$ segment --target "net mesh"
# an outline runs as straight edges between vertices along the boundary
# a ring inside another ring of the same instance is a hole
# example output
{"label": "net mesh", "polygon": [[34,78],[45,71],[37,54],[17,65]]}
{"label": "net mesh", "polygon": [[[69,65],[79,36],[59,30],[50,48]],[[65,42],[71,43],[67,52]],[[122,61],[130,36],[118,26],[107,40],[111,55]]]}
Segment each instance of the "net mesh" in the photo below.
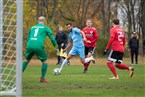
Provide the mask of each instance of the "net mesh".
{"label": "net mesh", "polygon": [[1,40],[0,45],[1,45],[0,52],[0,93],[5,92],[3,91],[8,92],[13,92],[15,91],[16,81],[16,0],[3,0],[3,5],[1,13],[2,17],[2,30],[1,34],[2,34],[0,37],[0,42]]}

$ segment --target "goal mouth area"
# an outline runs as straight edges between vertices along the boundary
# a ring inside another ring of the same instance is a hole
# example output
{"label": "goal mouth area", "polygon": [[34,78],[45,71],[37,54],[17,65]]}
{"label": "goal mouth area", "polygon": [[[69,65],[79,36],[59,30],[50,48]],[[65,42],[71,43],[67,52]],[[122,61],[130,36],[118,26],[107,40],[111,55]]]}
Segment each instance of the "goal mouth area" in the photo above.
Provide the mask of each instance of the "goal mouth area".
{"label": "goal mouth area", "polygon": [[16,87],[12,88],[14,89],[8,90],[3,90],[1,91],[0,89],[0,95],[4,95],[7,96],[7,95],[11,96],[16,95]]}
{"label": "goal mouth area", "polygon": [[0,91],[0,95],[11,96],[17,95],[16,94],[16,92],[6,91]]}

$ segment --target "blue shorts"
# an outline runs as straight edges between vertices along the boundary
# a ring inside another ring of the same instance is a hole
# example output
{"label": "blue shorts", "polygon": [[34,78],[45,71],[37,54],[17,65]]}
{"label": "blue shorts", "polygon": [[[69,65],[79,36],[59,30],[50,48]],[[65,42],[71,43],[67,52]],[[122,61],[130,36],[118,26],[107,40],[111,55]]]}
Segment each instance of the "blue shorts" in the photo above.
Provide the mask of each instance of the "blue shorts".
{"label": "blue shorts", "polygon": [[73,46],[69,53],[69,54],[74,55],[79,55],[81,59],[82,57],[82,59],[85,58],[84,47],[85,46],[81,47],[75,47]]}

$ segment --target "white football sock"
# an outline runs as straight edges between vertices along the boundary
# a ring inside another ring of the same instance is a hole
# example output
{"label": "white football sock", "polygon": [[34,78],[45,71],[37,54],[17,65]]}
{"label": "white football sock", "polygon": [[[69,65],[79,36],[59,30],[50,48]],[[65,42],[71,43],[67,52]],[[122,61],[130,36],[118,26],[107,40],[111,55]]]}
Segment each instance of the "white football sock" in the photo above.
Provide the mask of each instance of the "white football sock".
{"label": "white football sock", "polygon": [[87,63],[92,60],[94,60],[93,56],[90,57],[86,58],[85,59],[85,63]]}
{"label": "white football sock", "polygon": [[69,60],[65,59],[62,64],[60,68],[60,72],[62,70],[63,66],[67,64],[69,62],[67,61]]}

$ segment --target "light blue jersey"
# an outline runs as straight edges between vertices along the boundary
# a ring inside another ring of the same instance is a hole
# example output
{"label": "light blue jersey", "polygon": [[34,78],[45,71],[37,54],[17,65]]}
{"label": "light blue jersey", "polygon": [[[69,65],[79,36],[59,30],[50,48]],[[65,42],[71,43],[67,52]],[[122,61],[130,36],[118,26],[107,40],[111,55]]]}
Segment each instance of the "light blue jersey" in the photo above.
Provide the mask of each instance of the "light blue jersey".
{"label": "light blue jersey", "polygon": [[70,41],[73,41],[73,46],[78,47],[83,47],[84,45],[82,36],[80,32],[81,30],[77,28],[73,28],[69,35],[69,36]]}
{"label": "light blue jersey", "polygon": [[73,28],[69,35],[70,42],[71,40],[73,42],[73,46],[70,52],[69,53],[69,54],[74,55],[79,55],[81,59],[82,58],[85,58],[84,49],[84,45],[82,36],[80,32],[81,30],[77,28]]}

